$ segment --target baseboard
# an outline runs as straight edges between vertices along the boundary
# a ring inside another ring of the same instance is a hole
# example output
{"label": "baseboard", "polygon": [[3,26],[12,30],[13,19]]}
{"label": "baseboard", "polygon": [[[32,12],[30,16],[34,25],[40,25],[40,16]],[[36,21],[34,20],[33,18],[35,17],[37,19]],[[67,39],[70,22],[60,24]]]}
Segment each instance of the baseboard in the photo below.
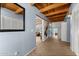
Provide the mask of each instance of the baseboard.
{"label": "baseboard", "polygon": [[79,56],[79,53],[74,51],[71,47],[69,48],[77,55],[75,56]]}
{"label": "baseboard", "polygon": [[69,41],[61,40],[61,41],[65,42],[69,42],[70,43]]}
{"label": "baseboard", "polygon": [[28,56],[30,53],[36,49],[36,47],[33,48],[33,49],[24,55],[24,56]]}
{"label": "baseboard", "polygon": [[70,47],[71,51],[73,51],[74,52],[71,46]]}
{"label": "baseboard", "polygon": [[77,52],[74,53],[78,56],[79,56],[79,53]]}
{"label": "baseboard", "polygon": [[42,42],[43,42],[47,39],[43,39]]}

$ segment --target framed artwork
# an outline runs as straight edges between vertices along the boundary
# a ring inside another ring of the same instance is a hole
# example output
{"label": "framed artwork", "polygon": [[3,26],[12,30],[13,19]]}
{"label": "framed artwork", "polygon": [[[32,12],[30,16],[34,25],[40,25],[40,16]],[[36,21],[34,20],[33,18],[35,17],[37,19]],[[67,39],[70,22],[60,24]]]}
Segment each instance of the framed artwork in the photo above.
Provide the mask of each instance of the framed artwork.
{"label": "framed artwork", "polygon": [[0,3],[0,32],[5,32],[9,31],[7,32],[12,31],[25,31],[25,8],[20,5],[16,3]]}

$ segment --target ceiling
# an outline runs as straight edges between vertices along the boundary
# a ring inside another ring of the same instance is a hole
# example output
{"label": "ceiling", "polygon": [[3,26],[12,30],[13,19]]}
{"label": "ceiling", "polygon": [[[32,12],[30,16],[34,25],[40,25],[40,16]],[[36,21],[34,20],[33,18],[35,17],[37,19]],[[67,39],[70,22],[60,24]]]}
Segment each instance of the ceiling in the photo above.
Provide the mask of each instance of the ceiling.
{"label": "ceiling", "polygon": [[54,22],[64,21],[64,17],[65,17],[69,9],[70,5],[70,3],[35,3],[34,6],[37,7],[40,11],[42,13],[50,20],[47,21]]}
{"label": "ceiling", "polygon": [[17,5],[13,3],[1,3],[1,7],[6,8],[18,14],[23,14],[23,8],[22,8]]}

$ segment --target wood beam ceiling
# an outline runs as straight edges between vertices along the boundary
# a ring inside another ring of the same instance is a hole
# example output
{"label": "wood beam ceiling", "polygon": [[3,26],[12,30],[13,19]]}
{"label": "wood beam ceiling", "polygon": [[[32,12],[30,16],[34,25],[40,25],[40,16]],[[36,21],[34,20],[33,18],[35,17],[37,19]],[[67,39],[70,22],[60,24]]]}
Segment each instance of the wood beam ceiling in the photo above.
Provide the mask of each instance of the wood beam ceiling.
{"label": "wood beam ceiling", "polygon": [[57,20],[49,20],[49,22],[59,22],[64,21],[64,19],[61,19]]}
{"label": "wood beam ceiling", "polygon": [[14,12],[18,14],[24,11],[23,10],[22,8],[18,8],[18,9]]}
{"label": "wood beam ceiling", "polygon": [[61,13],[67,12],[68,10],[68,8],[67,8],[57,11],[46,14],[46,16],[49,16]]}
{"label": "wood beam ceiling", "polygon": [[41,9],[48,6],[49,5],[54,4],[52,3],[35,3],[37,4],[33,4],[39,9]]}
{"label": "wood beam ceiling", "polygon": [[62,17],[50,18],[49,17],[50,21],[52,18],[53,20],[60,19],[64,18],[64,16],[60,16]]}
{"label": "wood beam ceiling", "polygon": [[60,17],[56,18],[52,19],[53,18],[49,19],[49,21],[54,22],[60,21],[64,21],[64,17]]}
{"label": "wood beam ceiling", "polygon": [[58,15],[53,16],[51,17],[47,17],[50,18],[55,18],[65,16],[67,14],[60,14]]}
{"label": "wood beam ceiling", "polygon": [[[69,9],[69,6],[72,4],[68,3],[47,3],[47,6],[46,3],[40,3],[40,7],[42,8],[39,8],[39,11],[45,15],[49,20],[49,21],[53,22],[51,21],[64,21],[64,17],[65,17]],[[44,5],[45,5],[45,6],[44,7]]]}
{"label": "wood beam ceiling", "polygon": [[41,4],[38,3],[34,5],[39,9],[43,8],[42,7]]}
{"label": "wood beam ceiling", "polygon": [[50,18],[48,17],[53,17],[59,15],[60,15],[64,14],[62,15],[67,14],[67,12],[63,12],[63,13],[60,13],[49,16],[45,16],[47,17]]}
{"label": "wood beam ceiling", "polygon": [[40,12],[45,12],[49,10],[57,8],[62,6],[66,4],[64,3],[54,3],[54,4],[47,6],[44,8],[40,9]]}

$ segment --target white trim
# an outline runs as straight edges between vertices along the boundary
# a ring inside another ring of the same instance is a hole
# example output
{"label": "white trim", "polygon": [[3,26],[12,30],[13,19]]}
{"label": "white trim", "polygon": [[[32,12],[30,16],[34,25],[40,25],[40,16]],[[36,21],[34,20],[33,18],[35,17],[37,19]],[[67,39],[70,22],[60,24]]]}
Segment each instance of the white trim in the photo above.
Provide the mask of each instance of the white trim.
{"label": "white trim", "polygon": [[71,47],[69,48],[77,55],[75,56],[79,56],[79,53],[74,51],[73,50]]}
{"label": "white trim", "polygon": [[33,48],[33,49],[24,55],[25,56],[29,55],[30,53],[36,49],[36,47]]}
{"label": "white trim", "polygon": [[43,43],[45,40],[46,39],[42,39]]}
{"label": "white trim", "polygon": [[79,53],[77,52],[74,53],[78,56],[79,56]]}
{"label": "white trim", "polygon": [[70,44],[70,48],[72,52],[73,50],[73,49]]}

